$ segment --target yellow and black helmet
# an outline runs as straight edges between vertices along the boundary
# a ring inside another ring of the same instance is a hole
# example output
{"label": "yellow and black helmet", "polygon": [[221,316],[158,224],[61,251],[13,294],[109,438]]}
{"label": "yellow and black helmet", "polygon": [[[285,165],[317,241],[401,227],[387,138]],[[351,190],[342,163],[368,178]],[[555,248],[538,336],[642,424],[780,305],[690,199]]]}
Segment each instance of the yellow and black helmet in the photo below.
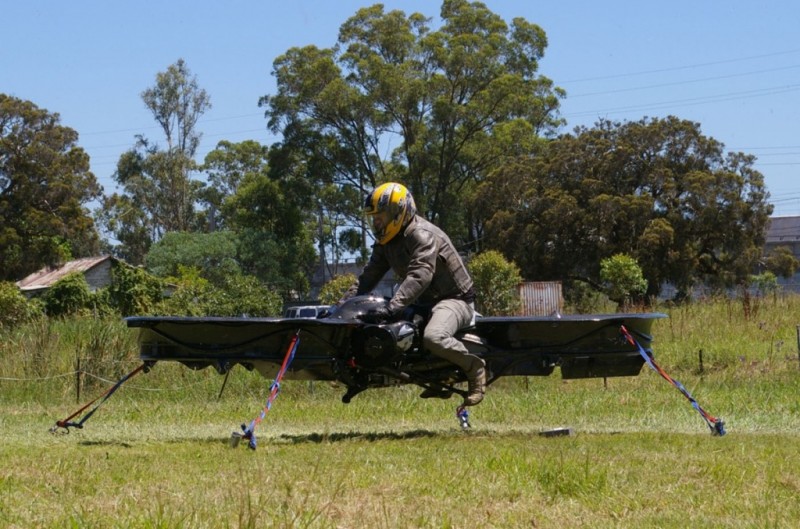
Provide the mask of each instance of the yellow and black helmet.
{"label": "yellow and black helmet", "polygon": [[373,220],[373,231],[379,244],[386,244],[397,235],[400,231],[416,214],[416,207],[413,197],[406,187],[398,183],[389,182],[381,185],[374,189],[366,198],[364,206],[365,213],[370,216],[381,216],[381,221],[377,227]]}

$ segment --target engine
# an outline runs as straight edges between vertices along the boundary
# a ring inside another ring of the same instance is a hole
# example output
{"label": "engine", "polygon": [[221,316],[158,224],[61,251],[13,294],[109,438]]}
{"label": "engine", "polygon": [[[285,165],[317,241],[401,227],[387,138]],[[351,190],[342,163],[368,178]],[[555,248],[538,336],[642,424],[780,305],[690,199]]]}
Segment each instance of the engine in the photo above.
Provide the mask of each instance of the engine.
{"label": "engine", "polygon": [[[353,332],[352,343],[352,353],[357,365],[370,368],[393,365],[401,360],[404,354],[418,346],[418,330],[415,324],[404,320],[392,322],[371,324],[365,322],[357,332]],[[328,318],[357,322],[369,321],[369,315],[370,311],[386,305],[387,301],[379,297],[367,295],[353,297],[343,302]]]}
{"label": "engine", "polygon": [[352,351],[354,359],[359,366],[370,368],[393,365],[402,360],[404,354],[412,348],[417,334],[415,327],[407,322],[395,322],[386,324],[366,325],[358,332],[353,335]]}

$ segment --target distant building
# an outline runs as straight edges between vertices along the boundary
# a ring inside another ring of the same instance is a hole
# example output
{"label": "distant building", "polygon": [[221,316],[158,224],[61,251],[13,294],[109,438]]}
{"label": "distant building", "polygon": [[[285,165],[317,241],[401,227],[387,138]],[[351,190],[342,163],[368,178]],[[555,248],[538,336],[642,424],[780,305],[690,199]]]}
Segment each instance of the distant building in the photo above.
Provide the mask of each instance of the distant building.
{"label": "distant building", "polygon": [[559,281],[549,281],[547,282],[523,282],[518,286],[521,304],[520,315],[525,316],[556,316],[561,314],[564,309],[564,302],[562,292],[562,283]]}
{"label": "distant building", "polygon": [[111,270],[114,263],[118,260],[110,255],[78,259],[66,263],[58,267],[44,268],[15,283],[26,297],[33,297],[42,293],[48,289],[59,280],[72,273],[79,272],[83,274],[91,292],[107,287],[111,284]]}
{"label": "distant building", "polygon": [[[771,217],[768,225],[765,242],[764,253],[768,255],[778,247],[783,246],[789,248],[796,259],[800,260],[800,216],[780,216],[776,217]],[[778,282],[785,290],[796,292],[800,291],[800,270],[792,278],[778,278]]]}
{"label": "distant building", "polygon": [[765,247],[765,253],[769,253],[777,247],[782,246],[789,247],[796,258],[800,258],[800,216],[784,216],[780,217],[771,217],[767,228]]}

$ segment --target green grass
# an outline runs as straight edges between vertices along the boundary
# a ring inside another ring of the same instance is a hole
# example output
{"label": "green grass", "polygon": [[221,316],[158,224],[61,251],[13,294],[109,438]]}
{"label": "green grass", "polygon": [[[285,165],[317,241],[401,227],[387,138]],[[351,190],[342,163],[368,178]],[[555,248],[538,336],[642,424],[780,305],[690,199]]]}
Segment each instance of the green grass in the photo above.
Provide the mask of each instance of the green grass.
{"label": "green grass", "polygon": [[[137,365],[134,339],[119,322],[61,322],[3,334],[0,351],[0,527],[316,527],[794,527],[800,518],[800,366],[797,354],[798,297],[764,301],[745,319],[740,303],[724,301],[667,309],[671,319],[656,322],[654,348],[659,364],[690,391],[710,414],[725,418],[729,435],[714,438],[699,415],[676,389],[648,368],[634,378],[563,381],[557,377],[501,379],[471,413],[472,431],[461,432],[454,414],[457,401],[423,401],[410,386],[361,393],[348,406],[340,403],[343,388],[319,382],[288,381],[258,430],[259,449],[230,448],[230,433],[259,414],[271,382],[237,367],[219,399],[223,378],[210,370],[195,372],[174,364],[162,364],[130,381],[80,429],[65,435],[49,435],[48,428],[78,407],[73,369],[78,360],[100,378],[82,377],[82,404],[109,387],[101,379],[114,379]],[[546,438],[539,431],[564,426],[572,427],[574,436]]]}

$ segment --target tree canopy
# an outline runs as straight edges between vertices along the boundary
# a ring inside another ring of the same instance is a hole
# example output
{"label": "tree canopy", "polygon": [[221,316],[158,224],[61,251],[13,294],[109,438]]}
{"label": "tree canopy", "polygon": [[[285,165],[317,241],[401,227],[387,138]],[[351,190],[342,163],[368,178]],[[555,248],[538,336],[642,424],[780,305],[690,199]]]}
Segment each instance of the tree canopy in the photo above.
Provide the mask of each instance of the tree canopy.
{"label": "tree canopy", "polygon": [[[340,27],[337,45],[326,50],[313,46],[290,49],[273,62],[278,92],[261,98],[272,130],[283,133],[285,148],[309,152],[317,170],[311,175],[323,184],[352,189],[357,198],[380,182],[398,178],[407,184],[414,195],[420,212],[450,232],[457,243],[469,243],[473,233],[464,210],[449,206],[462,200],[464,193],[504,157],[529,152],[540,135],[552,134],[561,122],[556,116],[562,91],[536,72],[548,41],[542,28],[517,17],[509,24],[478,1],[444,0],[440,13],[441,25],[434,30],[429,19],[418,13],[408,15],[398,10],[386,12],[380,3],[360,10]],[[355,221],[360,221],[357,209],[344,210]]]}
{"label": "tree canopy", "polygon": [[573,277],[598,282],[600,261],[617,253],[627,253],[642,266],[650,296],[658,293],[663,282],[671,282],[681,293],[688,294],[694,285],[701,282],[720,287],[742,284],[761,257],[767,221],[772,210],[761,174],[753,169],[754,157],[739,153],[724,154],[722,143],[702,135],[699,124],[672,117],[621,123],[602,121],[591,129],[582,127],[551,142],[539,157],[504,164],[483,184],[475,204],[485,215],[489,246],[500,250],[521,267],[524,277],[546,279]]}
{"label": "tree canopy", "polygon": [[[97,224],[114,244],[113,253],[131,263],[185,279],[183,303],[202,293],[212,304],[217,288],[249,290],[252,280],[286,299],[306,295],[315,262],[334,270],[342,257],[366,257],[371,236],[360,211],[367,190],[388,180],[401,181],[412,190],[420,213],[444,229],[462,252],[492,256],[482,271],[489,282],[497,260],[514,263],[526,280],[578,280],[599,290],[610,281],[602,263],[622,264],[613,256],[624,256],[642,270],[634,286],[647,284],[646,299],[668,282],[685,296],[699,283],[720,288],[745,284],[753,271],[764,270],[786,276],[794,274],[798,262],[785,247],[763,256],[765,231],[771,210],[762,174],[754,169],[755,157],[739,152],[725,152],[722,143],[701,133],[700,125],[674,116],[619,123],[606,120],[562,134],[559,107],[565,92],[538,71],[548,43],[543,28],[519,17],[506,21],[477,0],[443,0],[437,19],[374,5],[362,8],[340,26],[337,40],[326,48],[311,45],[291,48],[273,60],[276,91],[259,99],[267,127],[282,138],[274,144],[220,141],[200,166],[195,159],[200,140],[199,119],[210,107],[210,98],[182,59],[171,65],[140,96],[164,135],[157,140],[140,135],[119,159],[114,176],[120,192],[103,197],[75,131],[58,123],[60,117],[21,99],[0,95],[0,279],[16,279],[45,265],[98,252]],[[230,299],[226,313],[263,312],[256,304],[236,305]],[[100,197],[103,203],[93,222],[85,205]],[[624,266],[612,275],[619,278],[632,267]]]}
{"label": "tree canopy", "polygon": [[92,255],[98,251],[99,239],[87,204],[101,196],[102,190],[89,168],[89,157],[83,149],[77,146],[78,132],[60,124],[60,115],[40,108],[31,102],[0,93],[0,280],[16,280],[43,267],[59,264],[72,258]]}
{"label": "tree canopy", "polygon": [[163,132],[167,146],[162,147],[141,135],[137,136],[136,146],[121,156],[114,177],[123,191],[106,197],[99,218],[108,233],[121,243],[116,252],[132,264],[141,264],[150,245],[171,231],[190,231],[196,227],[195,207],[204,184],[190,177],[190,172],[196,169],[194,158],[201,134],[195,128],[199,118],[210,106],[210,98],[200,86],[182,59],[156,75],[156,85],[142,92],[142,99]]}

